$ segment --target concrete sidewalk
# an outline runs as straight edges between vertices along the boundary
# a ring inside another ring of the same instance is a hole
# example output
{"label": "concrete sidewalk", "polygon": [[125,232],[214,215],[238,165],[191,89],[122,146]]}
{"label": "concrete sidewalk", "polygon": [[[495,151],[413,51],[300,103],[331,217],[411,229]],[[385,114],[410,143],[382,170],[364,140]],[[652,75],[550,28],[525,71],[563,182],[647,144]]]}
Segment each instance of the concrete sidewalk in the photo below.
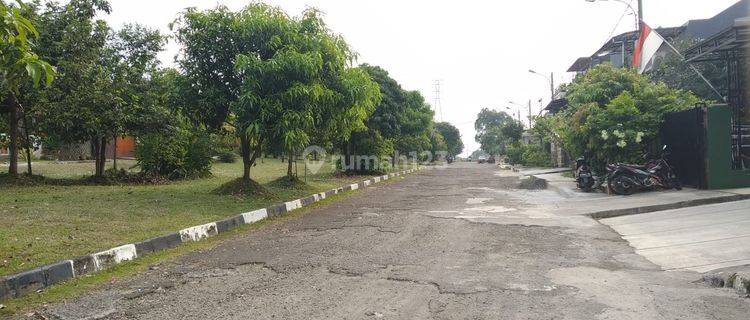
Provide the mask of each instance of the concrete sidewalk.
{"label": "concrete sidewalk", "polygon": [[666,270],[688,270],[703,272],[729,267],[750,264],[750,204],[750,200],[739,201],[663,211],[605,219],[599,221],[611,227],[633,246],[638,253]]}
{"label": "concrete sidewalk", "polygon": [[[750,265],[750,246],[746,244],[750,238],[750,200],[735,201],[750,195],[750,188],[725,190],[701,190],[686,188],[680,191],[674,190],[638,193],[630,196],[608,195],[600,192],[584,193],[577,189],[573,180],[556,173],[535,175],[548,181],[548,194],[555,194],[561,198],[554,203],[556,214],[567,216],[622,216],[602,219],[598,221],[613,228],[641,255],[666,270],[689,270],[699,272],[705,272],[733,266]],[[549,207],[552,196],[538,196],[531,200]],[[700,203],[718,202],[714,204],[700,205]],[[676,208],[667,210],[663,208]]]}

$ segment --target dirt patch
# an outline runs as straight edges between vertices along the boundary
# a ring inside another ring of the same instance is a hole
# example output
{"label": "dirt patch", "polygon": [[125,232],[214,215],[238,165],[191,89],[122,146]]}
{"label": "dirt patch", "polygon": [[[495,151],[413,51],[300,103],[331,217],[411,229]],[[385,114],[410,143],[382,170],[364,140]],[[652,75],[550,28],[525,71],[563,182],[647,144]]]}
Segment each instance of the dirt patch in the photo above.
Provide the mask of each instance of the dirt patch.
{"label": "dirt patch", "polygon": [[224,184],[213,190],[214,194],[224,195],[241,196],[261,196],[273,198],[275,196],[263,186],[257,182],[253,180],[248,181],[241,178],[237,178],[239,179],[232,180]]}

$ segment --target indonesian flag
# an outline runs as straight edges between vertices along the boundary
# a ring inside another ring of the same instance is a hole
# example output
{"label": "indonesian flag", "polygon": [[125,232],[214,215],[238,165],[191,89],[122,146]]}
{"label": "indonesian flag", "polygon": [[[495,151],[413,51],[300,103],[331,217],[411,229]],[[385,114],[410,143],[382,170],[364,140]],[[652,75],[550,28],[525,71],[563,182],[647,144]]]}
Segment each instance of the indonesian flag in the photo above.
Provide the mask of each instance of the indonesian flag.
{"label": "indonesian flag", "polygon": [[641,31],[637,42],[635,48],[633,59],[633,67],[637,68],[640,74],[651,69],[653,62],[656,53],[665,41],[656,31],[651,29],[645,22],[641,22]]}

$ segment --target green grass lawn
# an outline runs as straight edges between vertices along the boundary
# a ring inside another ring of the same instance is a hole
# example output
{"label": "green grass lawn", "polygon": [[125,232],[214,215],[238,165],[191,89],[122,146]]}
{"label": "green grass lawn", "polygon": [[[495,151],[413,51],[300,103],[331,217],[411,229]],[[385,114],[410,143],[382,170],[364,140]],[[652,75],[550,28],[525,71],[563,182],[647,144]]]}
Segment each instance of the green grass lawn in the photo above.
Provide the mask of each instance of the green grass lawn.
{"label": "green grass lawn", "polygon": [[[273,195],[269,196],[239,197],[213,194],[212,191],[223,184],[241,176],[241,162],[231,164],[215,163],[213,169],[213,177],[203,179],[182,181],[161,185],[114,185],[110,186],[82,185],[63,186],[53,185],[20,186],[0,185],[0,275],[7,275],[57,261],[103,250],[122,244],[136,242],[191,226],[221,219],[282,201],[298,198],[360,180],[365,177],[346,177],[333,175],[333,168],[326,164],[317,175],[307,175],[307,186],[303,188],[287,189],[268,183],[286,174],[286,164],[277,159],[266,158],[250,171],[254,180],[264,185]],[[80,178],[93,173],[93,163],[58,163],[41,161],[34,164],[34,173],[54,178]],[[118,166],[127,168],[134,165],[133,161],[118,160]],[[299,168],[300,179],[305,179],[301,162]],[[0,166],[0,171],[8,168]]]}

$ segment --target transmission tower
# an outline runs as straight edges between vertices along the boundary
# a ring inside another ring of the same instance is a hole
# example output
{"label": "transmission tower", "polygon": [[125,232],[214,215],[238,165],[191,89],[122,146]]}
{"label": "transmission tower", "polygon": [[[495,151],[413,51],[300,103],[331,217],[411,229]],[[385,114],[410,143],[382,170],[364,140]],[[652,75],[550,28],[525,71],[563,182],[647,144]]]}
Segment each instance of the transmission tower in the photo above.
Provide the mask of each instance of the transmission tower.
{"label": "transmission tower", "polygon": [[443,120],[442,114],[441,97],[440,98],[441,92],[440,90],[441,80],[435,80],[434,83],[434,96],[435,94],[434,101],[434,105],[435,111],[438,115],[438,118],[441,123]]}

